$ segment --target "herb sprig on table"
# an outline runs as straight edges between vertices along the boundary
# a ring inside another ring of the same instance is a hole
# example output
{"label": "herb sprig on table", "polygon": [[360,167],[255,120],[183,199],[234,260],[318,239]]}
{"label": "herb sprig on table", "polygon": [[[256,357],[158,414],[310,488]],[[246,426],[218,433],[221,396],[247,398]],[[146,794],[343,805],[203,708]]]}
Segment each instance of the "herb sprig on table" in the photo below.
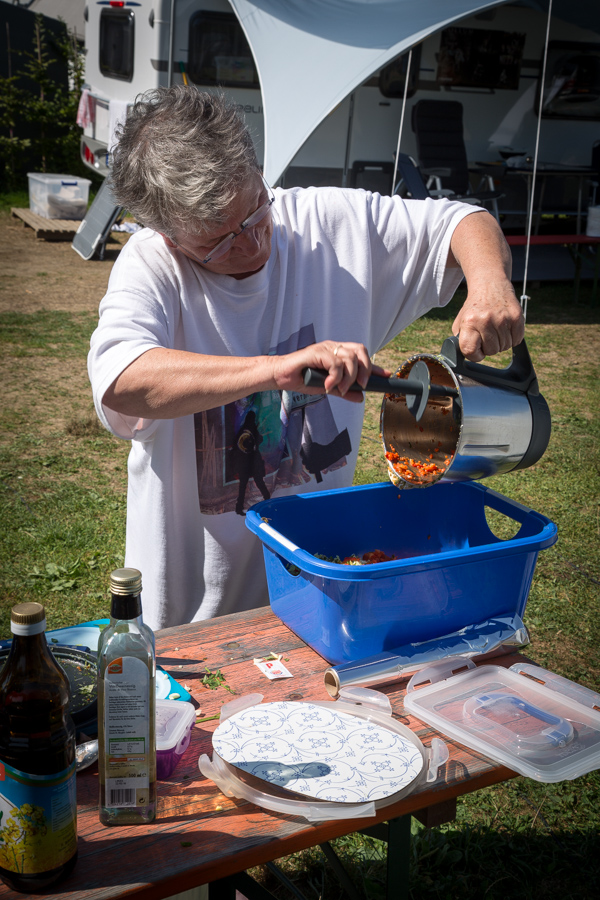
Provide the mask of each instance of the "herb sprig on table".
{"label": "herb sprig on table", "polygon": [[222,686],[231,693],[234,693],[230,687],[225,683],[226,679],[220,669],[214,672],[207,668],[205,668],[205,674],[202,679],[202,684],[210,690],[215,690]]}

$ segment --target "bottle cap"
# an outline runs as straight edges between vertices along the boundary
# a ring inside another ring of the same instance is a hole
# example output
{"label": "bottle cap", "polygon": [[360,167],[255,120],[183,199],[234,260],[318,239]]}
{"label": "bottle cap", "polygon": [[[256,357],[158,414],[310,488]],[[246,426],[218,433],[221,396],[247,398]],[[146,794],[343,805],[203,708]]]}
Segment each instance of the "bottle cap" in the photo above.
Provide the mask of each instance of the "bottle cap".
{"label": "bottle cap", "polygon": [[111,616],[116,619],[125,620],[137,618],[142,612],[141,601],[142,577],[139,570],[132,568],[122,568],[113,571],[110,576],[111,604]]}
{"label": "bottle cap", "polygon": [[11,615],[11,632],[18,635],[30,635],[40,633],[44,631],[46,626],[45,611],[43,605],[37,602],[29,602],[20,604],[12,608]]}
{"label": "bottle cap", "polygon": [[11,621],[18,624],[35,624],[41,622],[45,619],[45,611],[43,605],[37,602],[26,602],[13,607],[11,614]]}
{"label": "bottle cap", "polygon": [[137,595],[141,593],[142,587],[142,579],[141,572],[134,568],[120,568],[112,572],[110,578],[110,589],[112,594],[121,595]]}

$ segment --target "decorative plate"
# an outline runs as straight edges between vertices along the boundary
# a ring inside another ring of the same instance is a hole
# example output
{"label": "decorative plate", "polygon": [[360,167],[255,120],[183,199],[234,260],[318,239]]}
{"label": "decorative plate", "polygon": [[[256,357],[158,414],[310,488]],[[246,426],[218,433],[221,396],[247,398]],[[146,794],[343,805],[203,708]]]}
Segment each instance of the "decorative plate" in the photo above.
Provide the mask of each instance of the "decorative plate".
{"label": "decorative plate", "polygon": [[235,714],[219,725],[213,736],[213,748],[225,761],[250,774],[279,787],[324,801],[356,803],[379,800],[403,789],[418,776],[423,766],[423,758],[416,745],[385,727],[345,712],[337,711],[333,702],[331,710],[313,704],[283,701],[257,705]]}

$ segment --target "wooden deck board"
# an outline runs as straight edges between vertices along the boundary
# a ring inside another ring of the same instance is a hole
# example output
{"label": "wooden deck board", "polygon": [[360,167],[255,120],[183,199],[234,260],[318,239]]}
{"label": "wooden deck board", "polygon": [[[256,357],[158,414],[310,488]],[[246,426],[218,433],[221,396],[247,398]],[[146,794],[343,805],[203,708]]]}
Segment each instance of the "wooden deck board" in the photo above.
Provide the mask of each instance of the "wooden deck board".
{"label": "wooden deck board", "polygon": [[32,228],[35,232],[38,239],[49,241],[71,241],[81,224],[79,220],[51,219],[43,217],[29,209],[15,208],[11,208],[11,216],[21,219],[25,226]]}

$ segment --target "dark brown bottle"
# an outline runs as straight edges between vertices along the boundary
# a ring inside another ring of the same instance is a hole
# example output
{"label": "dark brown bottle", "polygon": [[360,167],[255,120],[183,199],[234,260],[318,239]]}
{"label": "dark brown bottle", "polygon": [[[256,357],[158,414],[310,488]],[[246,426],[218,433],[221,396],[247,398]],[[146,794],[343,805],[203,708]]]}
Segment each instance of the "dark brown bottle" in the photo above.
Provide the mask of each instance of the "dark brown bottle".
{"label": "dark brown bottle", "polygon": [[69,686],[67,677],[51,653],[46,641],[44,607],[38,603],[24,603],[13,608],[11,618],[12,646],[0,678],[0,878],[14,890],[28,893],[42,891],[71,871],[77,859],[75,776],[75,728],[68,712]]}

